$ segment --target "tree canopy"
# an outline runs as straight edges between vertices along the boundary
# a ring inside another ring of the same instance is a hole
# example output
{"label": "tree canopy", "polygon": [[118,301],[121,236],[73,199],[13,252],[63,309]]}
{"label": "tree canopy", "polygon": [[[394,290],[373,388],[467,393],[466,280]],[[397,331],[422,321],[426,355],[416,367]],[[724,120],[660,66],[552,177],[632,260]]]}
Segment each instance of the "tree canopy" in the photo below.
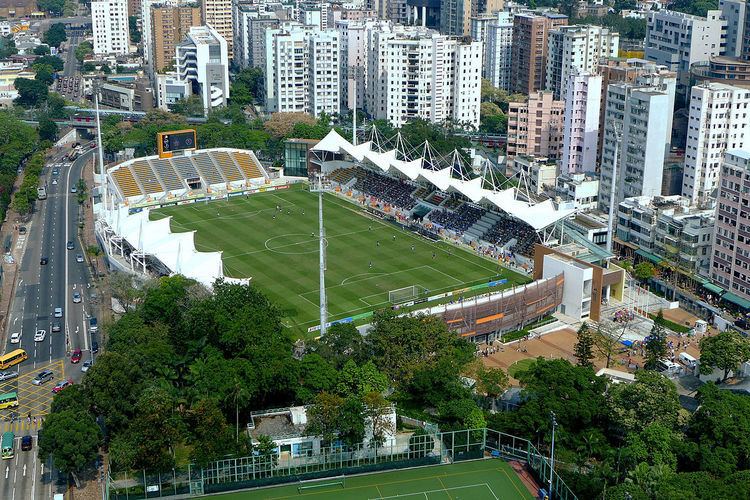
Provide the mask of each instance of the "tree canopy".
{"label": "tree canopy", "polygon": [[[43,37],[43,41],[50,46],[59,48],[62,42],[67,41],[67,36],[65,30],[65,25],[61,23],[56,23],[51,25],[49,29],[45,33]],[[38,3],[43,2],[51,7],[44,10],[49,10],[58,16],[62,14],[62,10],[64,6],[64,0],[37,0]],[[57,5],[60,4],[59,11],[57,11]],[[40,9],[43,9],[42,5],[40,3]]]}

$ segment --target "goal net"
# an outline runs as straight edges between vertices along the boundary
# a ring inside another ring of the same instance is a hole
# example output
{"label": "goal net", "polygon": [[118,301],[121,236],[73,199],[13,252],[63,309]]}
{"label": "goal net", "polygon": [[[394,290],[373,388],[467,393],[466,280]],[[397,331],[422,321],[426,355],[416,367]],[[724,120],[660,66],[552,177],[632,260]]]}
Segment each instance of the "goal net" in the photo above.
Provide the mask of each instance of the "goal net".
{"label": "goal net", "polygon": [[388,291],[389,297],[389,302],[393,304],[398,304],[410,301],[419,298],[422,292],[422,288],[416,285],[406,287]]}

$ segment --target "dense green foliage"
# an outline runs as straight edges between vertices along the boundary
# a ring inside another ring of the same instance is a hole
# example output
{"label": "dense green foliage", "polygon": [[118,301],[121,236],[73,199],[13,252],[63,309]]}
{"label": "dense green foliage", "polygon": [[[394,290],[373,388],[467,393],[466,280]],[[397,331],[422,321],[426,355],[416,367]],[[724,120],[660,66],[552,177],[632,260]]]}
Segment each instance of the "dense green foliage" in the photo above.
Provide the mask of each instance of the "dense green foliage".
{"label": "dense green foliage", "polygon": [[93,53],[93,45],[89,42],[84,40],[76,47],[75,52],[75,56],[78,61],[82,63],[86,56]]}
{"label": "dense green foliage", "polygon": [[[408,397],[423,399],[428,397],[447,407],[440,412],[447,426],[456,423],[451,419],[482,420],[483,416],[457,378],[462,365],[473,358],[470,343],[449,332],[442,322],[430,317],[396,318],[390,315],[378,316],[374,330],[363,338],[351,324],[333,326],[327,336],[311,344],[301,359],[292,357],[293,339],[282,329],[280,311],[253,286],[216,282],[213,295],[179,274],[146,284],[138,304],[107,328],[107,348],[86,375],[82,384],[55,395],[40,453],[51,453],[64,471],[79,471],[89,464],[101,438],[95,420],[104,419],[114,469],[137,468],[168,471],[175,463],[175,448],[188,447],[191,459],[201,464],[233,453],[249,454],[253,448],[243,430],[249,411],[292,404],[310,404],[310,432],[330,440],[336,435],[349,445],[361,441],[367,430],[381,442],[390,425],[382,416],[392,405],[382,396],[390,386],[402,390],[421,386]],[[415,382],[428,378],[452,389],[450,394],[441,394],[439,388]],[[459,406],[450,398],[460,394]],[[69,442],[83,443],[75,447],[66,446]],[[76,439],[82,432],[87,434],[85,439]],[[262,441],[255,449],[264,449]]]}
{"label": "dense green foliage", "polygon": [[572,19],[569,24],[588,24],[604,26],[611,28],[620,33],[621,39],[642,41],[646,35],[647,24],[645,19],[623,18],[620,14],[614,13],[610,13],[600,18],[594,17],[587,17]]}
{"label": "dense green foliage", "polygon": [[702,17],[706,17],[708,10],[717,10],[719,7],[719,0],[676,0],[668,5],[668,8],[673,11],[682,12]]}
{"label": "dense green foliage", "polygon": [[135,44],[140,43],[141,39],[141,33],[138,27],[138,16],[129,16],[128,19],[129,31],[130,39],[131,43]]}
{"label": "dense green foliage", "polygon": [[[43,41],[51,47],[55,47],[59,48],[62,42],[67,41],[67,36],[65,32],[65,25],[61,23],[54,23],[45,33],[43,37]],[[62,10],[62,5],[59,9]],[[64,0],[62,2],[64,5]]]}
{"label": "dense green foliage", "polygon": [[[23,123],[8,112],[4,111],[0,113],[0,220],[4,219],[6,210],[11,199],[12,188],[16,178],[17,171],[24,161],[37,147],[37,136],[35,130],[30,126]],[[36,197],[36,182],[34,187],[34,197]],[[36,171],[37,160],[32,167]]]}
{"label": "dense green foliage", "polygon": [[12,35],[9,35],[4,37],[0,37],[0,59],[6,59],[13,55],[19,53],[15,45]]}
{"label": "dense green foliage", "polygon": [[44,12],[48,12],[55,16],[63,16],[66,0],[36,0],[37,5],[39,10]]}
{"label": "dense green foliage", "polygon": [[252,103],[257,103],[262,104],[265,95],[264,88],[265,80],[262,68],[246,68],[234,77],[230,89],[230,101],[242,107]]}
{"label": "dense green foliage", "polygon": [[24,170],[24,174],[23,181],[20,186],[13,199],[12,208],[22,216],[30,212],[34,202],[37,198],[37,188],[39,185],[39,177],[43,169],[45,160],[44,153],[39,152],[33,155],[26,163]]}

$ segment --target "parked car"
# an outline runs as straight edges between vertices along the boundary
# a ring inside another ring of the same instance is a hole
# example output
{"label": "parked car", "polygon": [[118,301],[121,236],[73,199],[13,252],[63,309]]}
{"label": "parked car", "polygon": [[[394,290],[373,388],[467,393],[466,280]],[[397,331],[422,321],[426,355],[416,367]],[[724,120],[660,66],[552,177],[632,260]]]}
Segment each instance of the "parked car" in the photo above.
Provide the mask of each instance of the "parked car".
{"label": "parked car", "polygon": [[80,362],[82,357],[82,352],[80,348],[76,348],[72,353],[71,356],[71,363],[76,364]]}
{"label": "parked car", "polygon": [[67,387],[73,385],[73,381],[69,379],[59,382],[52,390],[53,393],[58,393]]}

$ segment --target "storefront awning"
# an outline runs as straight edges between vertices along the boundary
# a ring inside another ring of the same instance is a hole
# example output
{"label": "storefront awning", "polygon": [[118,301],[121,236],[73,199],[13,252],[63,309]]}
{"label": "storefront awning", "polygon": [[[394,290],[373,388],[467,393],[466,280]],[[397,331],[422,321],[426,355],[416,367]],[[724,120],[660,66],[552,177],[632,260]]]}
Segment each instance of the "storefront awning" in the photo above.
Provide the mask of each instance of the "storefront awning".
{"label": "storefront awning", "polygon": [[740,297],[730,292],[726,292],[722,297],[722,299],[732,303],[740,307],[745,310],[750,310],[750,301]]}
{"label": "storefront awning", "polygon": [[642,249],[637,249],[635,254],[645,259],[646,259],[655,264],[660,264],[664,259],[652,253],[646,251]]}
{"label": "storefront awning", "polygon": [[720,295],[725,293],[726,291],[722,288],[710,282],[706,282],[701,284],[701,286],[707,290]]}

